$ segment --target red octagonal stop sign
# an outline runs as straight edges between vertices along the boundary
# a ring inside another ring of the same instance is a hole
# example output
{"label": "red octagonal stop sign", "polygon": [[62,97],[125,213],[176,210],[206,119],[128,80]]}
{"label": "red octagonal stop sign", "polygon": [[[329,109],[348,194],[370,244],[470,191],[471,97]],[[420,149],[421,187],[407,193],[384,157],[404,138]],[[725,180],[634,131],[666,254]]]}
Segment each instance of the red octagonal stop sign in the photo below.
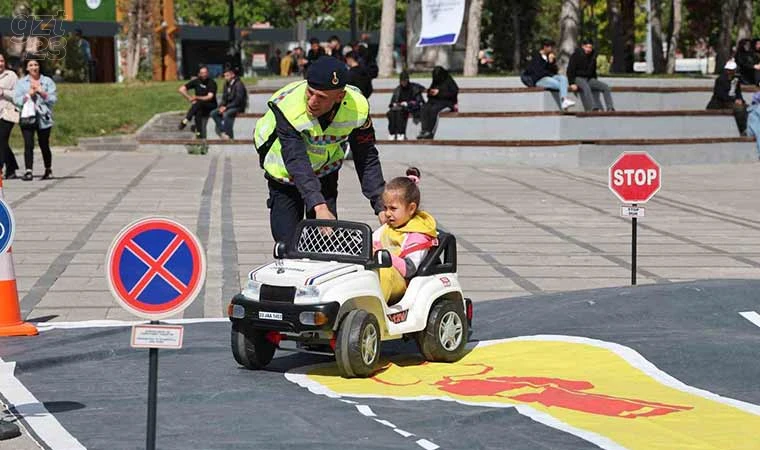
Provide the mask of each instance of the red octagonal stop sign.
{"label": "red octagonal stop sign", "polygon": [[625,152],[609,167],[609,179],[608,184],[611,191],[624,203],[644,203],[651,199],[661,186],[661,170],[659,164],[649,155],[645,152]]}

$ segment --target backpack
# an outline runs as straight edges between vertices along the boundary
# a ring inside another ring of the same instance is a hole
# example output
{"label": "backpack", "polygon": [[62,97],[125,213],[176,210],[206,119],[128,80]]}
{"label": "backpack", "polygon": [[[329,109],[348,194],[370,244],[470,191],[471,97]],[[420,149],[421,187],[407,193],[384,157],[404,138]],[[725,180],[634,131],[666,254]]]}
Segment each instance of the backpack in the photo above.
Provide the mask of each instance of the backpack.
{"label": "backpack", "polygon": [[528,71],[523,71],[520,76],[520,78],[523,84],[527,87],[535,87],[535,84],[532,77],[526,72]]}

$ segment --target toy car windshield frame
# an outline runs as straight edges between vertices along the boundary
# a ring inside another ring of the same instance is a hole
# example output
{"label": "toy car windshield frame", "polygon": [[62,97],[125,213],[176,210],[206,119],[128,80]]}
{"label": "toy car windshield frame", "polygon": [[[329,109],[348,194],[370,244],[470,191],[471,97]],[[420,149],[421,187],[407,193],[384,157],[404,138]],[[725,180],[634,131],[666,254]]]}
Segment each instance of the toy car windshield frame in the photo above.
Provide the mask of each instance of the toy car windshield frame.
{"label": "toy car windshield frame", "polygon": [[299,223],[287,248],[285,257],[293,259],[309,259],[323,261],[333,261],[365,265],[371,264],[373,260],[372,255],[372,230],[367,224],[356,222],[336,220],[305,219]]}

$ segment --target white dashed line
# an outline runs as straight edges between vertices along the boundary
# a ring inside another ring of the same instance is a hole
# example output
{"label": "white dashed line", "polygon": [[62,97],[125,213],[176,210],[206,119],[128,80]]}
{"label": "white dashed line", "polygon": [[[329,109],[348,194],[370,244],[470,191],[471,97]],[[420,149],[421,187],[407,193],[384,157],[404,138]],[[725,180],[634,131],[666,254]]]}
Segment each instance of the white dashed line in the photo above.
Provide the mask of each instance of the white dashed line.
{"label": "white dashed line", "polygon": [[395,432],[406,438],[412,436],[414,436],[414,434],[408,432],[397,428],[393,430]]}
{"label": "white dashed line", "polygon": [[426,450],[434,450],[440,448],[439,446],[425,439],[421,439],[415,442],[421,447]]}
{"label": "white dashed line", "polygon": [[756,325],[756,326],[760,327],[760,314],[754,311],[748,311],[746,312],[740,312],[739,314],[749,321]]}
{"label": "white dashed line", "polygon": [[370,417],[376,417],[376,414],[372,411],[370,407],[366,405],[356,405],[357,410],[362,414],[365,416]]}
{"label": "white dashed line", "polygon": [[380,419],[373,419],[377,422],[381,424],[395,429],[396,427],[394,424],[386,420]]}
{"label": "white dashed line", "polygon": [[339,401],[349,404],[357,404],[357,402],[349,400],[342,399]]}

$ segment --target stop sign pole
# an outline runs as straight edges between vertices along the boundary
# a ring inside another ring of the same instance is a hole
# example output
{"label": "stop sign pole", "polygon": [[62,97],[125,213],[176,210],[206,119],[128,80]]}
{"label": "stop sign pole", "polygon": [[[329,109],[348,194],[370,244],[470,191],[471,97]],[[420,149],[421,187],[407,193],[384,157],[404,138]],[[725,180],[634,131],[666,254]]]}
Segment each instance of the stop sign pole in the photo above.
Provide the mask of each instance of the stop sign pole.
{"label": "stop sign pole", "polygon": [[637,244],[637,217],[644,217],[645,212],[644,208],[637,205],[648,202],[660,189],[662,175],[660,166],[647,152],[623,152],[609,168],[608,186],[621,202],[631,204],[621,208],[621,216],[632,218],[631,251],[631,284],[636,286]]}

